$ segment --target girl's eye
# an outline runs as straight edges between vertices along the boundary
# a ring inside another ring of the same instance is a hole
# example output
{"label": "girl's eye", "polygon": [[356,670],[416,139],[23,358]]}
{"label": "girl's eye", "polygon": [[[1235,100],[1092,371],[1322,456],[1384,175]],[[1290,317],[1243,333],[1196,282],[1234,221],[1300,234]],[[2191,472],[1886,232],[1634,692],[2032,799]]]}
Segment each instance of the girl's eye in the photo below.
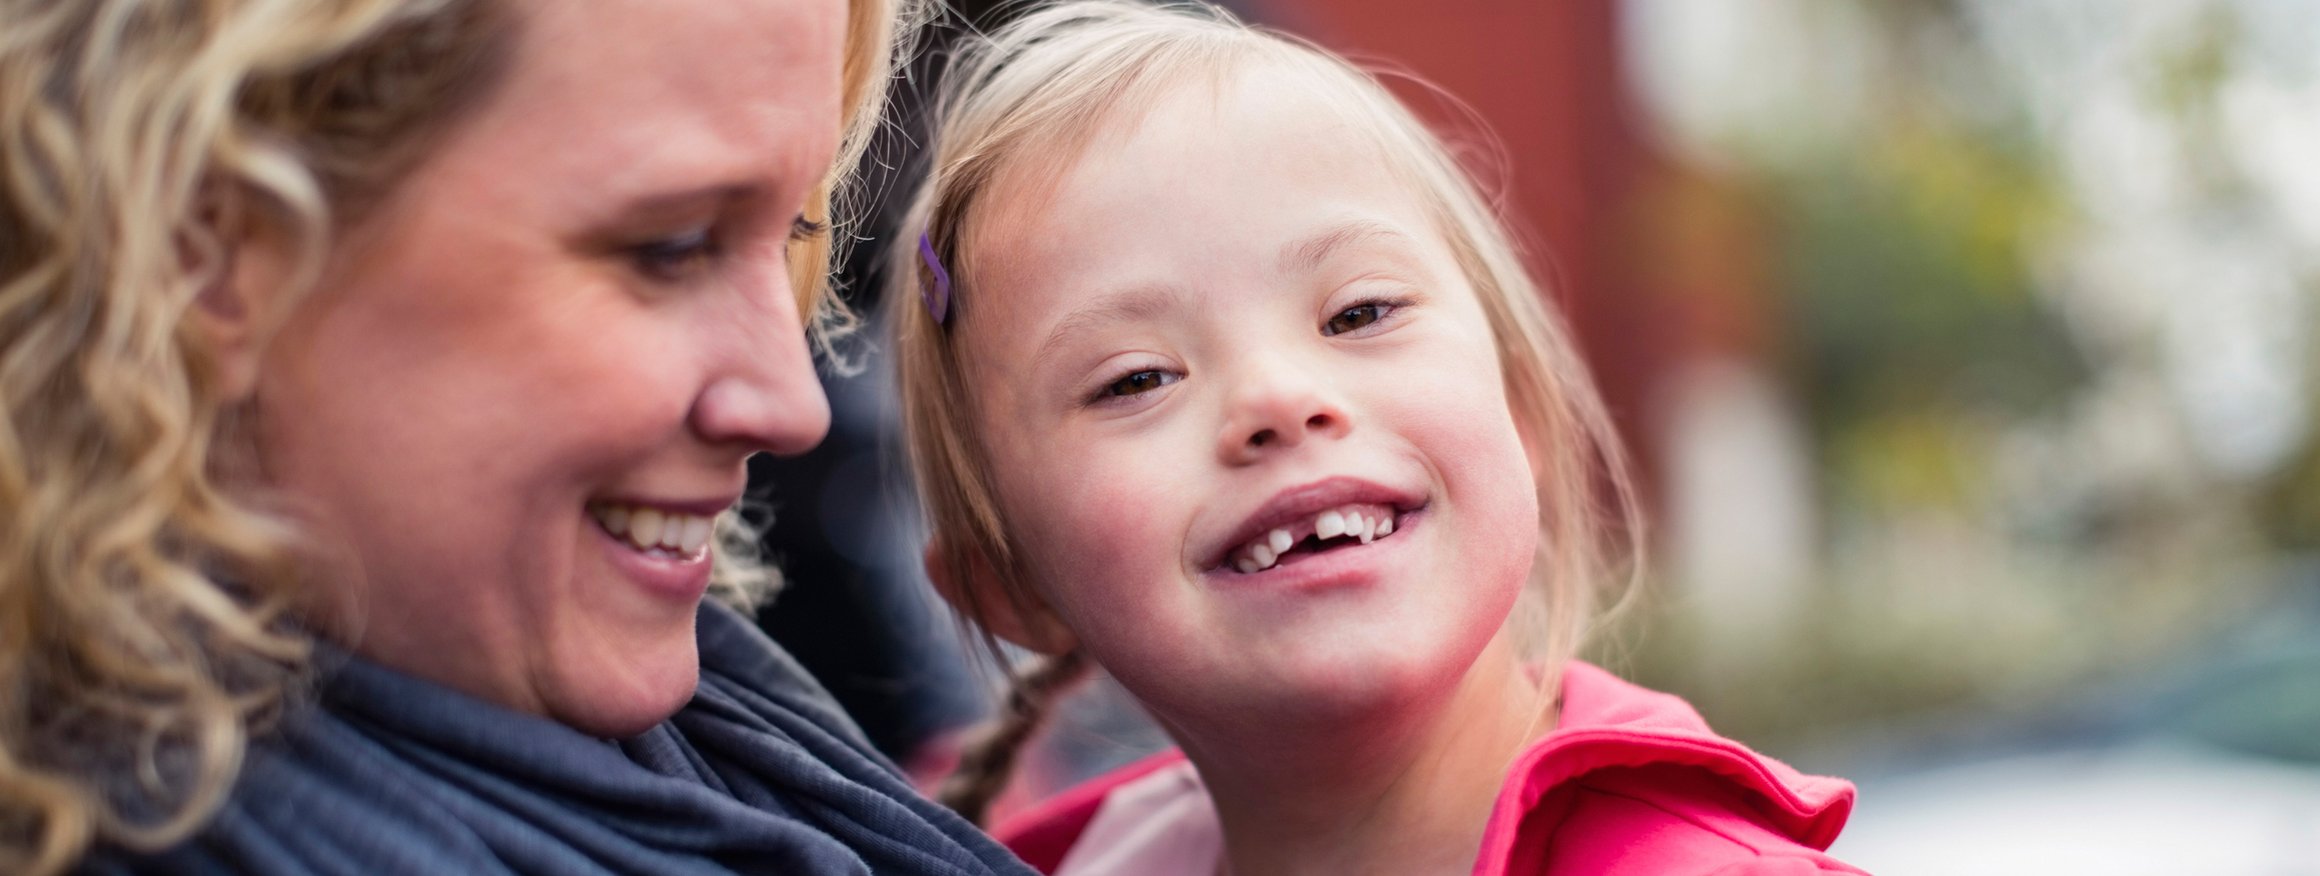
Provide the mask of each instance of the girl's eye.
{"label": "girl's eye", "polygon": [[820,237],[830,231],[829,223],[809,220],[805,216],[801,215],[793,219],[790,238],[794,242],[804,242]]}
{"label": "girl's eye", "polygon": [[1324,323],[1323,332],[1324,336],[1332,336],[1358,330],[1377,322],[1396,306],[1392,302],[1370,301],[1344,309]]}
{"label": "girl's eye", "polygon": [[703,227],[631,247],[631,255],[639,272],[653,279],[665,282],[679,281],[693,276],[720,255],[721,248],[710,228]]}
{"label": "girl's eye", "polygon": [[1108,397],[1120,397],[1133,396],[1154,390],[1174,383],[1181,379],[1179,375],[1157,370],[1144,370],[1132,373],[1106,386],[1102,395]]}

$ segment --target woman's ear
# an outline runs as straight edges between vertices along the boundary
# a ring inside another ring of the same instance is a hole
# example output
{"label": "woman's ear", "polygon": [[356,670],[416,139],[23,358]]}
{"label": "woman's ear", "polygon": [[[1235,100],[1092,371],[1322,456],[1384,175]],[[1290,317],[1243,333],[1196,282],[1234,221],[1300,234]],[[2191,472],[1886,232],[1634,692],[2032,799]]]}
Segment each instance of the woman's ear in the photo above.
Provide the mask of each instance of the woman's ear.
{"label": "woman's ear", "polygon": [[245,400],[254,392],[265,340],[279,320],[291,277],[292,250],[278,229],[252,215],[241,197],[214,191],[204,193],[195,217],[196,229],[179,242],[180,266],[200,284],[186,317],[207,350],[220,396],[229,404]]}
{"label": "woman's ear", "polygon": [[957,610],[1006,642],[1046,655],[1059,655],[1077,648],[1077,639],[1037,594],[1013,594],[980,551],[955,549],[940,532],[928,541],[923,557],[925,571],[938,593]]}

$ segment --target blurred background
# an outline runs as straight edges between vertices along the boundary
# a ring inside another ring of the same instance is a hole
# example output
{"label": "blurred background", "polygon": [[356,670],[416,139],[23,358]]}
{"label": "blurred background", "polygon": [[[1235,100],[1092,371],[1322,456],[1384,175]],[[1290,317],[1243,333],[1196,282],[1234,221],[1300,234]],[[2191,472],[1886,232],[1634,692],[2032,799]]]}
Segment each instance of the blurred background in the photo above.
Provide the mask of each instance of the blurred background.
{"label": "blurred background", "polygon": [[[1837,853],[1878,873],[2320,873],[2320,256],[2320,0],[1540,0],[1414,4],[1381,0],[1253,0],[1226,5],[1245,16],[1440,87],[1396,87],[1464,151],[1534,246],[1642,469],[1654,541],[1642,592],[1606,628],[1591,659],[1692,701],[1721,731],[1807,770],[1855,778],[1863,796]],[[864,375],[830,380],[839,426],[814,458],[766,463],[761,499],[778,520],[770,545],[798,582],[766,618],[901,759],[939,757],[949,733],[981,713],[987,685],[917,576],[916,524],[894,461],[892,404],[874,346],[855,347]],[[1076,700],[1035,786],[1127,760],[1161,743],[1117,692],[1099,687]],[[922,122],[911,108],[937,70],[921,64],[872,185],[899,190]],[[991,4],[957,3],[960,20],[992,24]],[[851,283],[865,293],[878,281],[864,261]]]}

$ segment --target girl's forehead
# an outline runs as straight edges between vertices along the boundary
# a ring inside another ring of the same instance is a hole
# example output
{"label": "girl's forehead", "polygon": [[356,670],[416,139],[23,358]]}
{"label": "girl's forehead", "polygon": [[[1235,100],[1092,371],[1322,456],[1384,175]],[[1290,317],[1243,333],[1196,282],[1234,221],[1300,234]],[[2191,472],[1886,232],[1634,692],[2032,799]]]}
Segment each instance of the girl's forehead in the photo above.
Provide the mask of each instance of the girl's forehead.
{"label": "girl's forehead", "polygon": [[[977,280],[1020,281],[1022,271],[1079,273],[1131,268],[1139,256],[1156,263],[1144,269],[1168,271],[1188,237],[1210,239],[1225,251],[1276,240],[1336,213],[1365,212],[1409,217],[1412,233],[1420,231],[1424,200],[1386,147],[1388,139],[1342,102],[1319,98],[1305,82],[1263,75],[1237,75],[1213,83],[1188,81],[1151,94],[1146,105],[1111,113],[1075,145],[1026,140],[980,196],[960,242]],[[1077,145],[1060,157],[1055,147]]]}
{"label": "girl's forehead", "polygon": [[1104,191],[1112,182],[1167,182],[1214,174],[1221,160],[1288,154],[1306,162],[1351,153],[1362,164],[1393,165],[1404,163],[1386,144],[1397,139],[1385,128],[1391,123],[1370,104],[1384,96],[1364,92],[1356,75],[1290,59],[1254,54],[1206,63],[1159,64],[1123,77],[1116,87],[1077,86],[1057,97],[1068,107],[1006,138],[988,184],[977,195],[972,212],[1002,218],[994,224],[1004,227],[1051,207],[1056,199]]}

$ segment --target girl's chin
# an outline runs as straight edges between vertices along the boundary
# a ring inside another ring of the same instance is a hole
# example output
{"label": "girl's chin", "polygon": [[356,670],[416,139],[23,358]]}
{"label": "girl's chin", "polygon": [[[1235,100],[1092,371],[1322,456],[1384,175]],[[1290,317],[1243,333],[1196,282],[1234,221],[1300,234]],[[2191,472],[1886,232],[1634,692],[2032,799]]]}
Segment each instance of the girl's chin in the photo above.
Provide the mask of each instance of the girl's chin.
{"label": "girl's chin", "polygon": [[1437,663],[1387,659],[1369,653],[1362,659],[1273,667],[1262,673],[1236,672],[1229,677],[1187,675],[1188,689],[1157,690],[1146,701],[1165,723],[1185,726],[1226,728],[1235,733],[1272,733],[1301,736],[1353,727],[1383,727],[1404,723],[1446,705],[1449,694],[1459,688],[1467,665],[1454,660]]}

